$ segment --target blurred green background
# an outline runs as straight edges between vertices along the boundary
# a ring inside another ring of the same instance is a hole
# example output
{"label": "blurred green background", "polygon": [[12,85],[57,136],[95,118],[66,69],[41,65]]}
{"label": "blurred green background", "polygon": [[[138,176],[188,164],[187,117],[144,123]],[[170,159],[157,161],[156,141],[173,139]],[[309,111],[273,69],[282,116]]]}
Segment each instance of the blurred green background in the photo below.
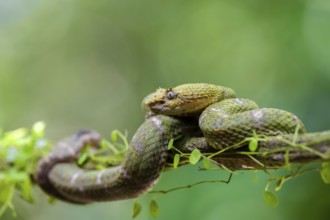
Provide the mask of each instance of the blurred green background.
{"label": "blurred green background", "polygon": [[[144,119],[140,103],[142,98],[159,87],[168,87],[189,82],[204,82],[223,85],[234,88],[239,96],[255,100],[260,106],[281,108],[295,113],[300,117],[309,131],[330,129],[330,2],[326,0],[208,0],[202,1],[186,0],[124,0],[120,1],[108,0],[87,1],[79,0],[0,0],[0,127],[7,130],[31,125],[38,120],[45,120],[48,126],[47,136],[54,141],[73,133],[80,128],[94,128],[106,136],[114,129],[127,130],[131,136]],[[305,174],[287,183],[278,194],[281,204],[276,208],[270,208],[263,202],[262,194],[268,177],[261,172],[239,172],[229,184],[207,184],[188,190],[183,190],[157,198],[161,209],[159,220],[166,219],[269,219],[330,219],[330,187],[322,182],[317,172]],[[19,199],[15,199],[18,215],[17,220],[51,220],[130,219],[132,201],[125,201],[78,206],[58,202],[54,205],[47,204],[47,196],[35,189],[36,200],[34,204],[27,204]],[[157,189],[165,189],[207,179],[226,179],[228,175],[226,171],[210,172],[198,172],[196,167],[185,167],[176,171],[165,173],[157,185]],[[140,201],[146,205],[138,219],[151,219],[146,209],[149,197]],[[2,219],[12,219],[9,211]]]}

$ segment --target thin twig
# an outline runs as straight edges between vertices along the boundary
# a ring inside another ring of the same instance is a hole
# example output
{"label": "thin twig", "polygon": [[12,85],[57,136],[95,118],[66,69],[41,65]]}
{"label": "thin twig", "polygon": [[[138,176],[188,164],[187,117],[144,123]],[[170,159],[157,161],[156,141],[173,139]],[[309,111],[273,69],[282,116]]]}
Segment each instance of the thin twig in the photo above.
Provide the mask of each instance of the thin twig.
{"label": "thin twig", "polygon": [[153,190],[148,193],[157,194],[166,194],[175,191],[183,189],[188,189],[196,186],[201,184],[208,183],[224,183],[228,184],[231,180],[233,174],[231,172],[227,180],[209,180],[201,181],[191,184],[183,186],[172,188],[168,190]]}

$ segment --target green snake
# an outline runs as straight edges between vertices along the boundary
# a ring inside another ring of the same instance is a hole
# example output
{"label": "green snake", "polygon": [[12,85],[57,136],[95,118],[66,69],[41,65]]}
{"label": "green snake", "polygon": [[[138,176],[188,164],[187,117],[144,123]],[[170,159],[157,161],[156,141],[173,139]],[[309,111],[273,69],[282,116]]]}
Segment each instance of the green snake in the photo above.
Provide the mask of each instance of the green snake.
{"label": "green snake", "polygon": [[186,84],[167,89],[160,88],[145,98],[142,104],[147,113],[146,119],[136,132],[130,143],[130,147],[121,164],[101,170],[86,170],[78,167],[75,163],[83,147],[88,144],[94,146],[99,145],[101,138],[96,131],[81,131],[69,139],[58,143],[49,155],[40,161],[37,170],[35,177],[37,183],[48,194],[61,200],[73,203],[82,204],[98,201],[111,201],[134,198],[144,193],[154,185],[161,173],[169,156],[168,145],[172,138],[181,137],[175,142],[177,148],[195,138],[202,138],[206,141],[209,148],[217,150],[222,149],[240,142],[255,133],[270,136],[274,136],[305,132],[304,126],[298,117],[289,112],[278,109],[266,108],[258,108],[255,102],[247,99],[236,98],[234,90],[220,86],[202,83]]}

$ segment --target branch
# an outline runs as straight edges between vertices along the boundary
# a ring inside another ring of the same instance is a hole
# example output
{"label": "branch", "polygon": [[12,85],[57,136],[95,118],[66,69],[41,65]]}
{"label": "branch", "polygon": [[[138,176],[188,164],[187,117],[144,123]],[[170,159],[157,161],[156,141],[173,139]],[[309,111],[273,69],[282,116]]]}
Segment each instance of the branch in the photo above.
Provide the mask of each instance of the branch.
{"label": "branch", "polygon": [[[256,152],[249,150],[249,144],[253,139],[250,138],[242,142],[239,146],[231,146],[225,149],[216,151],[211,147],[209,146],[204,138],[200,138],[197,142],[193,141],[185,144],[185,145],[180,151],[181,153],[189,155],[194,149],[199,149],[204,156],[214,162],[219,166],[231,170],[246,170],[275,169],[283,167],[289,164],[307,164],[313,162],[322,162],[330,160],[330,131],[295,135],[290,134],[281,136],[256,138],[258,144]],[[173,155],[171,155],[168,160],[168,164],[170,168],[173,159]],[[189,162],[186,160],[182,160],[179,165],[184,165]]]}
{"label": "branch", "polygon": [[[280,168],[293,163],[303,165],[312,162],[322,162],[330,160],[330,131],[316,133],[287,135],[272,137],[265,137],[256,135],[237,144],[220,150],[216,150],[208,145],[204,137],[190,139],[182,146],[177,143],[180,149],[173,148],[169,154],[167,168],[173,168],[173,160],[176,154],[181,154],[185,160],[182,160],[179,165],[184,165],[189,163],[189,157],[194,150],[198,149],[200,153],[200,157],[206,159],[215,163],[221,167],[228,170],[263,170]],[[8,132],[0,132],[0,212],[0,217],[7,208],[13,209],[12,200],[14,191],[18,191],[23,199],[29,202],[33,200],[32,192],[33,178],[37,165],[41,159],[48,155],[52,148],[51,142],[44,137],[45,124],[41,122],[37,122],[30,130],[23,128]],[[85,163],[87,159],[91,161],[91,165],[95,167],[105,167],[109,165],[120,164],[128,148],[128,144],[126,136],[115,130],[111,135],[112,139],[110,142],[103,140],[98,150],[92,149],[90,156],[88,152],[81,152],[81,156],[77,162],[79,163]],[[330,164],[326,163],[322,169],[325,170],[323,178],[326,183],[330,183]],[[205,182],[188,185],[188,188]],[[257,144],[251,148],[251,143]],[[173,190],[182,189],[180,187]]]}

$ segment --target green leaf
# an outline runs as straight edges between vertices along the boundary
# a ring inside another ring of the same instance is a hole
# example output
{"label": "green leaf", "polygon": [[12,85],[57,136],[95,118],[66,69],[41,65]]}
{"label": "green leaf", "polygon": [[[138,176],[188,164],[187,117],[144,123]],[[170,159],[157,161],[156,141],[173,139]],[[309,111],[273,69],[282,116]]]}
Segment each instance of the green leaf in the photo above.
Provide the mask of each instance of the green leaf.
{"label": "green leaf", "polygon": [[256,138],[252,138],[249,143],[249,149],[251,152],[255,152],[257,150],[258,146],[258,142]]}
{"label": "green leaf", "polygon": [[111,139],[113,142],[117,142],[118,140],[118,131],[117,130],[113,130],[111,134]]}
{"label": "green leaf", "polygon": [[44,122],[40,121],[38,122],[37,122],[33,125],[32,130],[32,132],[35,138],[36,136],[37,138],[42,137],[44,136],[44,132],[46,127],[46,124]]}
{"label": "green leaf", "polygon": [[86,162],[86,161],[88,157],[88,153],[86,152],[84,152],[79,158],[77,163],[79,164],[77,165],[81,165]]}
{"label": "green leaf", "polygon": [[14,144],[16,145],[19,140],[24,137],[28,134],[28,130],[25,128],[20,128],[12,131],[10,131],[6,133],[4,138],[3,140],[8,143]]}
{"label": "green leaf", "polygon": [[32,191],[32,187],[31,182],[29,178],[28,178],[20,184],[21,190],[21,192],[22,198],[28,202],[32,203],[33,202]]}
{"label": "green leaf", "polygon": [[6,185],[1,184],[0,199],[0,217],[2,216],[7,209],[8,208],[10,208],[12,210],[13,214],[13,216],[16,214],[14,208],[14,207],[11,202],[12,200],[15,186],[14,184],[10,184]]}
{"label": "green leaf", "polygon": [[133,218],[137,217],[140,213],[142,209],[142,207],[136,200],[133,205],[132,214],[132,218]]}
{"label": "green leaf", "polygon": [[11,181],[16,182],[20,182],[24,181],[28,178],[28,174],[24,172],[20,172],[15,169],[11,170],[10,171],[7,175],[7,177],[9,177]]}
{"label": "green leaf", "polygon": [[173,162],[173,167],[176,168],[177,168],[180,161],[180,155],[179,154],[175,154]]}
{"label": "green leaf", "polygon": [[201,154],[199,150],[198,149],[194,149],[191,153],[189,159],[190,164],[197,164],[195,163],[199,162],[200,158],[201,158]]}
{"label": "green leaf", "polygon": [[102,170],[107,168],[105,166],[101,164],[96,164],[98,165],[95,165],[94,169],[97,170]]}
{"label": "green leaf", "polygon": [[205,157],[203,159],[203,165],[206,170],[212,169],[211,168],[211,163],[209,159]]}
{"label": "green leaf", "polygon": [[149,205],[149,212],[151,216],[155,218],[159,216],[160,212],[159,206],[158,205],[156,201],[155,200],[151,200],[150,204]]}
{"label": "green leaf", "polygon": [[267,205],[273,208],[277,207],[278,205],[278,199],[276,195],[270,191],[266,190],[265,189],[263,196],[265,201]]}
{"label": "green leaf", "polygon": [[171,138],[168,144],[168,150],[171,150],[173,147],[174,140],[175,139]]}
{"label": "green leaf", "polygon": [[13,184],[0,184],[1,188],[0,195],[0,204],[4,204],[9,200],[10,200],[9,196],[10,197],[11,190],[13,186]]}
{"label": "green leaf", "polygon": [[107,140],[103,139],[102,139],[100,143],[100,147],[103,149],[106,149],[108,145],[108,144]]}
{"label": "green leaf", "polygon": [[322,179],[325,182],[323,183],[330,184],[330,162],[324,162],[321,164],[321,168],[320,172]]}

